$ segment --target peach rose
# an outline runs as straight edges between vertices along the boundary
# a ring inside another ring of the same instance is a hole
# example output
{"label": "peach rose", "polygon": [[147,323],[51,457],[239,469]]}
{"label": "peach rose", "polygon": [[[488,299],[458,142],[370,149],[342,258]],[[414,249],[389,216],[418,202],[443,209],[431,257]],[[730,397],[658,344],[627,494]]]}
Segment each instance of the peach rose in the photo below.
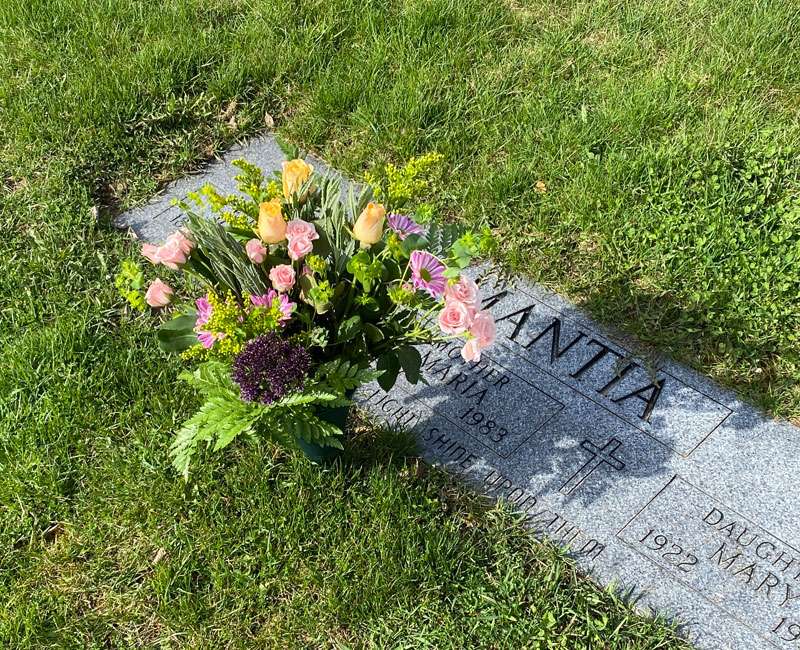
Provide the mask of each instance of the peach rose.
{"label": "peach rose", "polygon": [[369,202],[358,218],[353,228],[353,234],[356,240],[365,245],[370,245],[376,243],[381,239],[383,232],[383,227],[386,210],[384,206],[379,203]]}
{"label": "peach rose", "polygon": [[289,291],[294,285],[296,277],[294,268],[290,265],[284,264],[282,265],[278,265],[272,268],[269,273],[269,277],[275,290],[279,292]]}
{"label": "peach rose", "polygon": [[[298,158],[290,161],[284,161],[282,164],[282,174],[281,174],[284,196],[287,202],[292,203],[294,193],[298,193],[313,171],[314,167],[303,160]],[[306,198],[305,195],[299,198],[301,201]]]}
{"label": "peach rose", "polygon": [[264,202],[259,205],[258,229],[257,233],[262,241],[269,244],[273,244],[283,241],[286,237],[286,231],[287,225],[281,210],[280,199],[276,198],[268,202]]}
{"label": "peach rose", "polygon": [[141,251],[142,255],[147,259],[154,264],[159,264],[158,253],[159,247],[151,244],[143,244]]}
{"label": "peach rose", "polygon": [[172,270],[177,270],[186,263],[192,251],[196,244],[187,238],[182,230],[178,230],[167,238],[164,244],[158,247],[151,244],[143,244],[141,254],[154,264],[162,264]]}
{"label": "peach rose", "polygon": [[439,325],[443,332],[450,335],[460,335],[468,330],[470,323],[470,310],[466,305],[456,300],[447,300],[439,316],[438,321]]}
{"label": "peach rose", "polygon": [[481,300],[480,290],[474,280],[463,273],[457,282],[451,285],[449,283],[445,288],[445,298],[456,300],[478,310]]}
{"label": "peach rose", "polygon": [[180,229],[167,238],[167,243],[171,240],[175,241],[181,250],[188,256],[196,245],[195,242],[191,241],[186,235],[191,233],[185,229]]}
{"label": "peach rose", "polygon": [[148,305],[155,308],[158,307],[163,307],[170,304],[174,297],[174,293],[171,287],[159,279],[155,279],[150,285],[145,295],[145,300]]}
{"label": "peach rose", "polygon": [[247,242],[245,247],[248,256],[253,263],[259,264],[264,261],[267,251],[259,239],[253,238]]}

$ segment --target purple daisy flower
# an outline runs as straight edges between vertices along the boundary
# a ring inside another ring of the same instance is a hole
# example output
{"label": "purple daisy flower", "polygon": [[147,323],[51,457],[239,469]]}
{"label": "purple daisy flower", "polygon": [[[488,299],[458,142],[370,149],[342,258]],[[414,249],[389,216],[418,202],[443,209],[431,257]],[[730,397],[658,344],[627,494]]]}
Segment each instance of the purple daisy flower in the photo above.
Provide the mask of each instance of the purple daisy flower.
{"label": "purple daisy flower", "polygon": [[410,267],[412,271],[411,279],[413,286],[417,289],[425,289],[433,298],[437,299],[441,297],[447,284],[443,274],[447,267],[437,257],[426,251],[412,251],[410,258]]}
{"label": "purple daisy flower", "polygon": [[389,226],[393,232],[399,236],[401,240],[405,240],[410,234],[418,234],[423,235],[426,231],[409,216],[403,214],[391,213],[386,218]]}

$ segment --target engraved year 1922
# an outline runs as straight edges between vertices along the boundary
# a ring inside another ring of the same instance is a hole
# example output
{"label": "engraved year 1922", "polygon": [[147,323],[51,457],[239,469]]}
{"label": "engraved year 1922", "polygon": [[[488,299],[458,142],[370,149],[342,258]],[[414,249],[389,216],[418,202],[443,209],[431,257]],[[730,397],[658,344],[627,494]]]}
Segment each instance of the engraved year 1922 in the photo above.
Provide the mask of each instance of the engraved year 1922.
{"label": "engraved year 1922", "polygon": [[791,642],[800,641],[800,624],[791,621],[784,616],[772,630],[773,633],[779,636],[782,640]]}
{"label": "engraved year 1922", "polygon": [[685,551],[681,546],[673,542],[665,535],[658,533],[655,529],[651,529],[638,541],[643,545],[650,550],[655,552],[682,571],[689,572],[691,567],[698,563],[698,558],[694,555]]}

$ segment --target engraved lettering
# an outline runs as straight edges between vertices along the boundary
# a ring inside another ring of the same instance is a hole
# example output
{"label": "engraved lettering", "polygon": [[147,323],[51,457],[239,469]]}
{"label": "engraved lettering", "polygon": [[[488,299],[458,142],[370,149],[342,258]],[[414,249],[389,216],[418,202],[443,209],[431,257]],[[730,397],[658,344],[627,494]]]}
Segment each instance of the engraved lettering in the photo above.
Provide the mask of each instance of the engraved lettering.
{"label": "engraved lettering", "polygon": [[[667,379],[662,378],[650,384],[639,389],[633,391],[621,397],[612,400],[616,405],[631,398],[635,397],[646,403],[643,411],[639,418],[649,423],[653,411]],[[649,396],[645,396],[649,391]]]}
{"label": "engraved lettering", "polygon": [[595,339],[591,339],[587,342],[587,346],[595,344],[601,347],[600,351],[580,368],[569,376],[579,380],[591,368],[601,360],[608,354],[611,353],[621,359],[622,355],[605,345]]}
{"label": "engraved lettering", "polygon": [[[501,321],[511,319],[510,322],[516,326],[512,334],[507,337],[510,340],[515,341],[520,332],[530,316],[531,311],[535,308],[536,304],[531,304],[531,305],[496,319],[496,323]],[[513,320],[512,317],[519,317]]]}
{"label": "engraved lettering", "polygon": [[552,332],[551,337],[551,342],[550,363],[552,364],[559,359],[577,343],[587,335],[581,332],[569,343],[561,350],[560,346],[561,320],[555,317],[550,325],[524,346],[528,350],[549,332]]}

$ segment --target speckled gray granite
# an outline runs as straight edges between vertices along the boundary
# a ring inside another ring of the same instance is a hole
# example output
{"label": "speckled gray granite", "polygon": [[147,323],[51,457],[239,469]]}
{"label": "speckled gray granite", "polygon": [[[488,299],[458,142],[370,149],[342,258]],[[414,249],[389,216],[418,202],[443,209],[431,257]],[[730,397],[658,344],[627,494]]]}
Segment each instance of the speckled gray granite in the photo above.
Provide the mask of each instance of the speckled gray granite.
{"label": "speckled gray granite", "polygon": [[[520,278],[514,286],[501,285],[489,276],[482,284],[486,305],[498,321],[498,343],[478,364],[463,364],[456,345],[423,349],[425,384],[412,386],[401,380],[389,394],[369,385],[359,395],[363,406],[388,423],[417,430],[423,455],[520,512],[531,528],[567,547],[584,569],[600,583],[631,590],[638,606],[674,618],[699,649],[800,649],[800,430],[788,423],[773,421],[700,375],[665,359],[641,358],[630,343],[593,321],[568,301]],[[274,142],[266,138],[230,152],[204,174],[175,183],[153,203],[118,218],[145,240],[162,241],[175,227],[180,213],[168,201],[210,181],[221,190],[233,190],[231,160],[242,156],[268,170],[278,168],[282,155]]]}

